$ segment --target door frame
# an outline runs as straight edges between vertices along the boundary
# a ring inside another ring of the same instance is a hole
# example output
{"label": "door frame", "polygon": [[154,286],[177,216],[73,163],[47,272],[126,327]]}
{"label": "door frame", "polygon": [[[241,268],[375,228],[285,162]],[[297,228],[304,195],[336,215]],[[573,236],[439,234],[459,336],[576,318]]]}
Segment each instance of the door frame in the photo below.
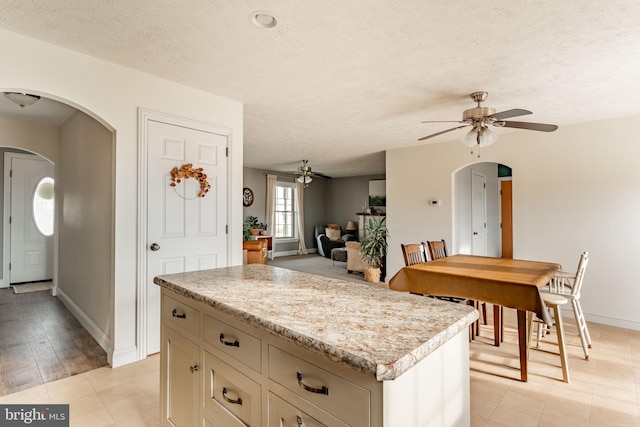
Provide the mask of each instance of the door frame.
{"label": "door frame", "polygon": [[[227,230],[231,230],[232,198],[231,184],[232,173],[232,129],[208,123],[187,119],[140,108],[138,112],[138,192],[137,209],[138,213],[137,224],[137,263],[138,270],[136,287],[137,287],[137,322],[136,346],[139,360],[145,359],[147,355],[147,339],[146,335],[147,325],[147,267],[147,242],[148,238],[147,227],[147,182],[148,126],[151,121],[164,123],[170,125],[184,127],[206,132],[218,134],[227,138],[227,185],[226,194]],[[227,231],[227,265],[231,265],[232,259],[231,255],[232,243],[231,234]]]}
{"label": "door frame", "polygon": [[[499,207],[498,205],[499,210],[498,211],[500,216],[499,220],[500,220],[499,234],[501,245],[501,256],[503,256],[503,247],[502,243],[503,239],[503,230],[502,223],[503,225],[502,208],[503,200],[502,196],[501,187],[503,181],[511,181],[513,184],[513,179],[512,175],[507,177],[498,177],[498,201]],[[513,211],[512,216],[511,222],[512,221],[511,239],[512,253],[513,251]],[[511,209],[513,209],[513,199],[511,202]],[[513,197],[513,186],[512,188],[512,199]]]}
{"label": "door frame", "polygon": [[[2,279],[0,279],[0,288],[6,288],[10,287],[10,275],[9,264],[11,260],[10,229],[9,218],[11,214],[11,179],[10,175],[11,165],[11,160],[14,158],[33,159],[34,157],[48,162],[54,166],[54,180],[56,179],[55,174],[55,164],[50,160],[45,157],[35,153],[6,151],[3,156],[4,170],[4,178],[3,211],[3,241],[2,264]],[[57,243],[58,239],[57,230],[57,215],[54,215],[54,228],[52,254],[53,266],[52,276],[54,287],[57,283],[57,267],[56,263],[57,257]]]}

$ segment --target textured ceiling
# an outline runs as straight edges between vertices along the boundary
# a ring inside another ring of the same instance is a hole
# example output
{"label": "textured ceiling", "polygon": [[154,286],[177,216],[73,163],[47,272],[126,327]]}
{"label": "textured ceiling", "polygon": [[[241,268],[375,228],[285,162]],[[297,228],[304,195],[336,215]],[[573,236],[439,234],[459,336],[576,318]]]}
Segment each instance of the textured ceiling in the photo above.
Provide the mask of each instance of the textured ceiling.
{"label": "textured ceiling", "polygon": [[[265,0],[261,1],[179,0],[0,0],[0,27],[245,103],[245,166],[275,170],[294,170],[302,159],[308,159],[313,169],[336,177],[384,172],[384,149],[422,144],[418,138],[453,126],[449,124],[422,124],[422,120],[459,120],[463,110],[475,106],[467,95],[480,89],[490,92],[486,105],[500,111],[519,107],[535,112],[521,120],[564,125],[640,113],[640,2],[636,0],[509,1],[357,0]],[[264,9],[277,17],[278,26],[265,31],[250,24],[249,14]],[[432,139],[428,143],[461,139],[464,129]]]}

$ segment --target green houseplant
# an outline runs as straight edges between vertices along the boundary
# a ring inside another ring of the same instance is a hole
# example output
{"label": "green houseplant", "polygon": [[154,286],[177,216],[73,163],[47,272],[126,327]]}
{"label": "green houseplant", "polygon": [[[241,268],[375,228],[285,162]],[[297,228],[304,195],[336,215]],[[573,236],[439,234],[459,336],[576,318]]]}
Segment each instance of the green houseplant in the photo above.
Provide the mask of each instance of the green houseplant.
{"label": "green houseplant", "polygon": [[380,281],[380,269],[387,254],[388,245],[387,243],[388,231],[386,227],[386,217],[381,217],[373,216],[368,218],[365,228],[365,236],[361,244],[361,250],[362,258],[370,265],[365,270],[365,280],[369,282],[376,283]]}
{"label": "green houseplant", "polygon": [[243,240],[249,240],[251,235],[255,236],[260,235],[262,231],[266,231],[267,225],[263,223],[259,222],[258,218],[254,216],[249,216],[243,225]]}

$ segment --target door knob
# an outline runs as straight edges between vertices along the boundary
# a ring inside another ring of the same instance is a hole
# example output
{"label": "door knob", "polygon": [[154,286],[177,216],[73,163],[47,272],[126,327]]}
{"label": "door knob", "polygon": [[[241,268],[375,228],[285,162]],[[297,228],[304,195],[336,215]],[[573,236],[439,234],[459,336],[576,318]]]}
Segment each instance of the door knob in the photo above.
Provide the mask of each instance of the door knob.
{"label": "door knob", "polygon": [[158,251],[160,249],[160,245],[156,243],[152,243],[150,246],[150,249],[153,251]]}
{"label": "door knob", "polygon": [[[473,235],[478,235],[478,232],[475,232],[474,230]],[[155,250],[157,250],[156,248]]]}

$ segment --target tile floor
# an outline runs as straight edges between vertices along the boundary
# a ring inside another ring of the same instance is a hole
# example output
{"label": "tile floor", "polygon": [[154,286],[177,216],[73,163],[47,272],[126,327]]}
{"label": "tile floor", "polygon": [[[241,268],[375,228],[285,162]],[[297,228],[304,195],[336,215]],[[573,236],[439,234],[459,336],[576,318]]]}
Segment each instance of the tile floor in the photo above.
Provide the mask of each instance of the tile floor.
{"label": "tile floor", "polygon": [[[531,350],[529,380],[526,384],[519,381],[517,342],[514,310],[505,310],[505,341],[499,348],[493,346],[493,334],[491,325],[482,328],[481,336],[470,345],[471,386],[471,426],[640,426],[640,332],[596,324],[589,324],[593,342],[589,361],[585,360],[577,336],[568,336],[571,384],[563,383],[558,355],[539,350]],[[77,427],[128,426],[157,426],[159,414],[159,357],[155,355],[140,362],[113,369],[106,367],[35,387],[18,393],[0,397],[0,403],[70,403],[71,426]],[[556,337],[552,334],[546,337],[540,349],[555,350],[549,343]]]}
{"label": "tile floor", "polygon": [[154,355],[142,361],[117,368],[104,367],[21,391],[16,393],[0,397],[0,404],[35,404],[62,403],[70,405],[70,427],[110,427],[114,426],[131,427],[157,427],[159,423],[159,355]]}

